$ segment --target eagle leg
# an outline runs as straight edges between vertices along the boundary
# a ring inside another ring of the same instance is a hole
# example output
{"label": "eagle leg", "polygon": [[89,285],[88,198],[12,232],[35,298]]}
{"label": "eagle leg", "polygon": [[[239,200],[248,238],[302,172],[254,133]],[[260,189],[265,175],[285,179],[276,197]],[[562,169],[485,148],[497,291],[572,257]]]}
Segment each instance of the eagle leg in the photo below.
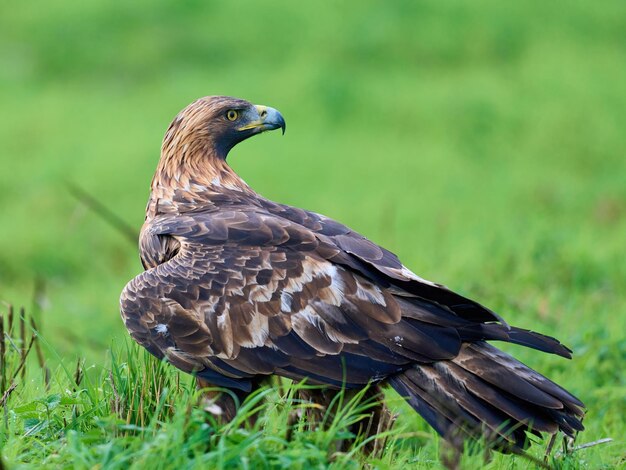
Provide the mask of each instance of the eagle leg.
{"label": "eagle leg", "polygon": [[[383,392],[377,384],[373,384],[367,390],[361,400],[363,402],[371,403],[365,418],[350,426],[349,432],[356,437],[349,439],[344,439],[337,441],[335,450],[339,452],[347,451],[352,444],[358,439],[370,439],[363,448],[365,452],[373,456],[380,456],[386,444],[387,436],[383,435],[393,427],[397,416],[393,414],[385,404]],[[309,404],[304,410],[307,420],[307,425],[310,430],[314,430],[323,424],[326,416],[326,423],[330,423],[334,418],[335,414],[332,410],[331,404],[336,407],[336,397],[342,390],[332,389],[300,389],[297,397],[303,402]],[[293,426],[302,415],[302,409],[291,412],[288,419],[288,430],[287,439],[290,439]],[[353,389],[343,390],[344,395],[344,403],[351,400],[358,391]],[[327,416],[330,410],[331,415]]]}
{"label": "eagle leg", "polygon": [[[206,411],[212,415],[219,424],[225,424],[232,421],[236,417],[238,409],[248,396],[250,395],[261,386],[261,381],[253,381],[251,391],[245,391],[233,389],[228,392],[215,389],[215,385],[199,377],[196,377],[196,385],[199,390],[202,390],[202,396],[201,401]],[[246,421],[250,428],[254,426],[258,417],[258,412],[248,417]]]}
{"label": "eagle leg", "polygon": [[[369,438],[375,435],[375,438],[367,442],[364,448],[365,452],[376,457],[382,456],[388,437],[388,433],[394,425],[398,415],[391,412],[384,400],[384,393],[378,384],[373,384],[366,392],[363,400],[371,400],[376,402],[371,411],[365,427],[359,431],[364,433],[364,438]],[[361,426],[360,422],[354,426]],[[356,435],[360,434],[357,431]]]}

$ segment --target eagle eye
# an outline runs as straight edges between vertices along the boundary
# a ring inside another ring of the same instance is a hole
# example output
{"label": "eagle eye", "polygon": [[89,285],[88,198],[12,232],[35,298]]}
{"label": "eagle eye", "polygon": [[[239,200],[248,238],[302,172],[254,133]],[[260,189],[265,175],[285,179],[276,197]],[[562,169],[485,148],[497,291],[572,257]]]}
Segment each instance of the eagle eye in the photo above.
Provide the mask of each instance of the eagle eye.
{"label": "eagle eye", "polygon": [[231,109],[226,112],[226,118],[230,121],[234,121],[238,118],[239,114],[238,111]]}

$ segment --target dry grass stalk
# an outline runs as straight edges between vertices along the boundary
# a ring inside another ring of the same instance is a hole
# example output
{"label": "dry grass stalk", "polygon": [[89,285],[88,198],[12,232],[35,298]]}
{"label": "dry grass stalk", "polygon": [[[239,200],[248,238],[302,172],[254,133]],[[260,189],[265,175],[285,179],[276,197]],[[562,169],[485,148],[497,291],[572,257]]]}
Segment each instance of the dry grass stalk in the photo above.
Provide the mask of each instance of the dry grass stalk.
{"label": "dry grass stalk", "polygon": [[21,361],[19,370],[21,370],[21,377],[23,382],[25,375],[25,368],[22,366],[26,363],[26,358],[28,354],[26,350],[26,339],[25,316],[25,311],[23,307],[20,308],[19,322],[20,336]]}
{"label": "dry grass stalk", "polygon": [[6,388],[6,350],[4,324],[4,316],[0,315],[0,394],[3,394]]}
{"label": "dry grass stalk", "polygon": [[8,305],[8,328],[7,332],[9,336],[12,335],[13,324],[14,318],[14,310],[12,305]]}
{"label": "dry grass stalk", "polygon": [[7,403],[8,399],[17,386],[15,383],[12,383],[9,388],[5,391],[0,399],[0,406],[5,407],[6,403]]}
{"label": "dry grass stalk", "polygon": [[16,380],[19,376],[23,383],[26,373],[27,360],[34,347],[37,351],[38,361],[45,375],[47,385],[49,382],[50,372],[45,365],[44,355],[39,344],[36,324],[31,316],[29,325],[31,333],[29,338],[25,308],[20,308],[18,320],[14,318],[14,308],[10,303],[7,307],[6,324],[4,315],[0,315],[0,393],[3,398],[3,407],[16,386]]}
{"label": "dry grass stalk", "polygon": [[103,220],[111,226],[129,241],[134,247],[137,243],[139,234],[136,230],[103,204],[96,198],[80,187],[72,183],[68,183],[67,185],[70,192],[75,198],[84,204]]}
{"label": "dry grass stalk", "polygon": [[[37,357],[39,365],[43,372],[46,389],[49,389],[50,381],[50,371],[46,364],[44,355],[39,341],[35,340],[34,343]],[[37,325],[34,318],[31,315],[30,322],[33,334],[33,338],[37,338],[39,334],[38,331]]]}
{"label": "dry grass stalk", "polygon": [[80,387],[80,383],[82,382],[83,376],[83,362],[80,357],[77,360],[76,368],[74,376],[74,382],[76,386],[77,387],[73,389],[76,390],[76,388]]}

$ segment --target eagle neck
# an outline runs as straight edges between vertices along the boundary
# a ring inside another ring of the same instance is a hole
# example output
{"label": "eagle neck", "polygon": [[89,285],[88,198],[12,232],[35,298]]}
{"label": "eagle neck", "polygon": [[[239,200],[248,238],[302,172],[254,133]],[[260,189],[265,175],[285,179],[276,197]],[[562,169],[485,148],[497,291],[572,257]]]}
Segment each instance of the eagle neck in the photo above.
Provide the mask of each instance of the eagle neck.
{"label": "eagle neck", "polygon": [[192,206],[196,209],[206,206],[212,206],[216,196],[225,192],[239,192],[243,194],[254,194],[253,190],[241,179],[227,163],[225,159],[210,151],[210,147],[201,145],[194,148],[186,144],[179,148],[166,147],[162,148],[162,155],[151,185],[151,201],[159,203],[160,207],[167,207],[178,212],[182,212]]}

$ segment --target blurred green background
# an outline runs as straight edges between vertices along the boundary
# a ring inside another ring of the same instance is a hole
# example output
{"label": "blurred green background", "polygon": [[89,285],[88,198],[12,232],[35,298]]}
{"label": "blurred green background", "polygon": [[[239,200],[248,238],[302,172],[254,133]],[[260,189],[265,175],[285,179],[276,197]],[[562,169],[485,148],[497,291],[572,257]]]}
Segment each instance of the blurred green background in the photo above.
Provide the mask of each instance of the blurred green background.
{"label": "blurred green background", "polygon": [[125,283],[141,270],[136,248],[67,191],[67,181],[82,187],[139,230],[164,131],[177,111],[199,96],[223,93],[278,108],[289,123],[285,137],[271,133],[245,142],[233,150],[228,161],[251,186],[268,198],[311,209],[338,219],[398,254],[415,272],[471,296],[500,312],[512,323],[557,336],[576,351],[572,364],[524,350],[517,354],[532,365],[540,365],[593,406],[606,427],[625,412],[626,379],[618,371],[626,359],[626,255],[626,3],[621,0],[599,2],[405,1],[273,2],[56,1],[3,3],[0,10],[0,300],[30,307],[37,278],[45,285],[40,322],[46,339],[66,358],[78,353],[99,365],[113,338],[126,336],[118,311],[118,296]]}

